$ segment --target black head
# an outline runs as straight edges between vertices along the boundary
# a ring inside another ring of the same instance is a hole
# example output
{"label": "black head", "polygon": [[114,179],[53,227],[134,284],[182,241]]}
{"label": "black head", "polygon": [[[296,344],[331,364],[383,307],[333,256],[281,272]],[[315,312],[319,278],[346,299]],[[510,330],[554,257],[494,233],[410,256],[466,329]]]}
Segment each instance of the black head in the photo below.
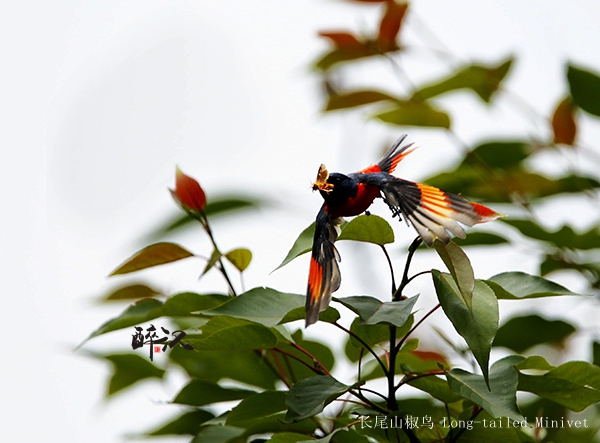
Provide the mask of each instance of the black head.
{"label": "black head", "polygon": [[330,173],[327,179],[328,189],[319,189],[320,194],[321,194],[328,206],[333,207],[344,204],[348,199],[357,196],[358,188],[356,181],[349,176],[339,173]]}

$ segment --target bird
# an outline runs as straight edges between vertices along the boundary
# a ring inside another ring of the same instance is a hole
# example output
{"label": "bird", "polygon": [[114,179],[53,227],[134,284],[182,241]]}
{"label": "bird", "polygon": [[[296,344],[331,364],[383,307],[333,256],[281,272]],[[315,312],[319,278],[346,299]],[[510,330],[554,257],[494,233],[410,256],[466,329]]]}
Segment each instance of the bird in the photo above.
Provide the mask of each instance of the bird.
{"label": "bird", "polygon": [[461,224],[470,227],[476,224],[492,221],[502,215],[479,203],[471,202],[462,197],[431,186],[402,179],[392,175],[398,164],[409,154],[417,148],[414,143],[403,144],[407,136],[403,134],[377,163],[351,174],[329,173],[325,165],[321,164],[318,171],[316,180],[312,185],[313,191],[319,191],[324,201],[316,217],[307,289],[305,328],[318,321],[320,312],[327,308],[331,299],[331,294],[339,289],[341,282],[341,276],[339,266],[340,256],[334,244],[340,232],[340,226],[344,221],[343,217],[356,216],[366,212],[376,198],[382,198],[390,209],[393,217],[404,217],[416,230],[422,241],[429,247],[433,246],[436,239],[446,244],[455,236],[465,238],[465,232]]}

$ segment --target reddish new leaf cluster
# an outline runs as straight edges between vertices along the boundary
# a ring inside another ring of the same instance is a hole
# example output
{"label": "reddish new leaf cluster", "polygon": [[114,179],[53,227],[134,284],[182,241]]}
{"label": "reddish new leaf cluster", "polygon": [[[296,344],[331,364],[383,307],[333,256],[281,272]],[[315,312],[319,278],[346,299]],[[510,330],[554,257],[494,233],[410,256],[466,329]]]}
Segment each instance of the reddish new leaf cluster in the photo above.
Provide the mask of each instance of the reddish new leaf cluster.
{"label": "reddish new leaf cluster", "polygon": [[178,168],[176,170],[176,183],[175,190],[170,190],[173,197],[178,204],[182,206],[183,209],[191,211],[202,212],[206,205],[206,196],[203,190],[197,181],[191,177],[186,175]]}

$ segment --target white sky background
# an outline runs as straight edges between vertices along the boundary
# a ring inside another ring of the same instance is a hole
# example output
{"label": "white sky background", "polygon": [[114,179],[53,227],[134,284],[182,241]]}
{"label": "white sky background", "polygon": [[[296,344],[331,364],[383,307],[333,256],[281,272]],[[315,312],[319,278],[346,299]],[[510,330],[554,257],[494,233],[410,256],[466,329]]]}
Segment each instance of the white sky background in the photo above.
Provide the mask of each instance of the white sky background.
{"label": "white sky background", "polygon": [[[376,7],[333,1],[100,1],[13,2],[2,7],[2,135],[2,256],[0,322],[4,338],[2,373],[2,441],[118,442],[125,433],[147,430],[175,414],[176,407],[158,404],[172,399],[182,382],[175,376],[163,385],[148,382],[104,404],[102,400],[109,366],[70,351],[103,321],[121,312],[124,306],[97,307],[91,301],[124,280],[108,281],[105,276],[126,257],[141,247],[141,236],[175,210],[166,188],[173,185],[175,165],[198,179],[210,197],[228,190],[262,194],[275,201],[272,207],[243,217],[215,222],[216,236],[223,250],[247,245],[256,256],[246,275],[246,286],[266,285],[289,292],[304,293],[308,261],[300,259],[270,276],[301,230],[311,222],[322,202],[308,187],[322,161],[332,170],[353,171],[377,160],[379,151],[404,131],[363,119],[360,112],[322,117],[319,85],[307,67],[326,47],[316,31],[340,28],[374,29]],[[600,40],[597,27],[600,3],[591,1],[449,2],[415,1],[406,24],[406,44],[424,47],[422,22],[460,59],[496,62],[512,53],[518,57],[507,86],[538,111],[548,115],[566,89],[564,63],[568,60],[600,71]],[[536,133],[535,127],[504,100],[491,112],[466,93],[458,100],[463,117],[455,121],[456,133],[470,143],[489,133],[510,137]],[[443,168],[459,156],[451,141],[434,131],[412,130],[410,138],[423,146],[398,169],[404,178],[417,180]],[[222,287],[217,275],[196,281],[201,264],[191,260],[140,274],[167,292],[186,289],[204,292]],[[374,287],[360,278],[359,263],[350,245],[343,245],[343,292],[383,294],[389,285],[385,272]],[[535,271],[535,260],[517,251],[504,251],[497,260],[473,260],[477,276],[487,277],[516,262],[524,271]],[[440,74],[430,69],[442,66],[431,54],[419,58],[417,49],[409,73],[416,84]],[[83,348],[127,351],[131,332],[124,329]],[[567,220],[580,228],[593,221],[597,211],[587,220],[548,210],[553,226]],[[197,253],[210,253],[200,232],[178,240]],[[599,129],[586,124],[579,135],[592,145]],[[595,319],[579,301],[574,307],[584,323]],[[415,236],[403,225],[393,227],[406,244]],[[331,330],[315,326],[306,335],[331,334]],[[419,302],[423,310],[432,304],[431,290]],[[373,254],[373,270],[384,265],[379,255]],[[414,292],[428,291],[426,284]]]}

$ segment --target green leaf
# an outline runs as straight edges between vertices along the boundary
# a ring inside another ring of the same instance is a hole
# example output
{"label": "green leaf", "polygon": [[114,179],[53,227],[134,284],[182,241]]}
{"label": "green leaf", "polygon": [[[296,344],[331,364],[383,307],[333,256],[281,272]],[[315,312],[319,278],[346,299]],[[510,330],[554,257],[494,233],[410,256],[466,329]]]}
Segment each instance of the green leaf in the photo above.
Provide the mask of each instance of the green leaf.
{"label": "green leaf", "polygon": [[510,242],[505,238],[496,234],[486,232],[482,232],[470,231],[468,235],[463,239],[457,238],[457,237],[452,240],[454,243],[461,247],[474,246],[478,246],[482,245],[486,246],[502,244],[507,244]]}
{"label": "green leaf", "polygon": [[349,387],[339,382],[332,377],[323,375],[305,379],[293,385],[289,391],[286,402],[289,409],[284,421],[289,422],[298,421],[315,415],[321,412],[325,406],[338,397],[348,391]]}
{"label": "green leaf", "polygon": [[248,397],[243,400],[227,414],[226,425],[245,427],[250,424],[261,418],[268,417],[287,409],[286,402],[287,393],[282,391],[265,391]]}
{"label": "green leaf", "polygon": [[191,443],[226,443],[231,441],[244,434],[244,429],[231,426],[213,425],[202,426],[200,431],[192,441]]}
{"label": "green leaf", "polygon": [[161,242],[145,247],[129,258],[108,275],[110,276],[119,275],[133,272],[151,267],[169,263],[193,256],[193,253],[178,245],[173,243]]}
{"label": "green leaf", "polygon": [[394,242],[394,233],[388,222],[384,219],[376,215],[361,215],[356,217],[346,224],[337,240],[349,240],[373,243],[379,245],[389,244]]}
{"label": "green leaf", "polygon": [[113,367],[113,372],[110,379],[108,387],[107,396],[110,396],[130,386],[139,381],[149,378],[155,378],[162,379],[166,371],[159,368],[150,362],[148,358],[144,358],[135,354],[111,354],[98,357],[109,361]]}
{"label": "green leaf", "polygon": [[522,165],[523,161],[527,159],[531,154],[532,150],[530,142],[517,140],[517,141],[504,140],[500,141],[493,141],[481,143],[472,150],[466,157],[460,166],[478,166],[483,162],[490,167],[494,169],[502,169],[504,170]]}
{"label": "green leaf", "polygon": [[519,380],[519,376],[516,369],[511,365],[500,365],[499,369],[492,365],[489,380],[489,390],[486,382],[482,376],[470,373],[460,369],[453,369],[446,373],[448,383],[452,390],[463,397],[472,401],[480,406],[495,418],[507,417],[513,420],[519,421],[523,420],[516,403],[516,391]]}
{"label": "green leaf", "polygon": [[303,254],[311,251],[314,237],[315,223],[314,222],[309,226],[303,230],[284,259],[280,265],[275,268],[273,272],[278,269],[284,266],[299,256]]}
{"label": "green leaf", "polygon": [[[372,325],[364,324],[358,316],[353,321],[349,330],[359,337],[372,348],[381,343],[389,341],[390,335],[389,326],[383,323]],[[360,350],[365,346],[353,336],[349,334],[345,347],[345,353],[351,362],[357,362],[360,355]],[[407,334],[413,324],[414,316],[411,314],[403,327],[397,329],[397,336],[401,337]],[[367,350],[363,354],[363,356],[368,356]]]}
{"label": "green leaf", "polygon": [[561,320],[547,320],[537,315],[527,315],[529,316],[513,317],[498,329],[493,346],[506,347],[518,353],[522,353],[532,347],[541,344],[547,344],[558,345],[577,330],[570,324]]}
{"label": "green leaf", "polygon": [[211,256],[207,262],[203,271],[201,275],[205,274],[216,265],[223,256],[223,255],[216,247],[212,252]]}
{"label": "green leaf", "polygon": [[413,93],[413,98],[424,100],[449,92],[464,89],[468,89],[474,91],[485,103],[490,103],[492,96],[499,88],[500,84],[506,76],[513,62],[512,57],[505,60],[498,65],[494,66],[489,66],[473,64],[462,68],[448,78],[428,86],[422,87]]}
{"label": "green leaf", "polygon": [[230,350],[253,349],[269,349],[275,346],[277,342],[277,338],[273,332],[263,325],[236,318],[223,316],[216,316],[202,327],[202,335],[192,338],[186,339],[195,349],[202,350]]}
{"label": "green leaf", "polygon": [[211,405],[215,403],[244,399],[256,393],[254,391],[235,388],[224,388],[215,383],[199,380],[192,380],[179,392],[172,403],[194,406],[200,406]]}
{"label": "green leaf", "polygon": [[330,95],[324,111],[330,111],[351,108],[382,101],[396,101],[396,98],[386,93],[373,90],[361,90],[357,91],[347,92],[342,94],[334,93]]}
{"label": "green leaf", "polygon": [[523,359],[519,361],[514,366],[519,370],[530,370],[530,369],[547,371],[555,367],[551,365],[546,361],[546,359],[540,356],[530,356],[526,358],[519,356]]}
{"label": "green leaf", "polygon": [[230,298],[227,302],[215,308],[202,312],[202,314],[211,316],[222,315],[249,320],[270,327],[274,326],[280,323],[289,312],[297,308],[304,308],[306,301],[306,297],[298,294],[283,293],[270,288],[258,287],[250,290],[234,298]]}
{"label": "green leaf", "polygon": [[581,361],[571,361],[557,367],[540,376],[528,375],[519,372],[519,390],[530,392],[558,403],[576,412],[580,412],[590,405],[600,401],[600,367]]}
{"label": "green leaf", "polygon": [[434,246],[438,254],[450,272],[454,280],[465,305],[472,311],[472,301],[475,282],[474,273],[469,259],[461,248],[451,241],[447,245],[436,239]]}
{"label": "green leaf", "polygon": [[131,305],[119,316],[106,322],[86,339],[86,341],[94,337],[116,330],[140,324],[158,317],[159,310],[163,305],[163,303],[155,299],[143,299]]}
{"label": "green leaf", "polygon": [[382,302],[374,297],[366,296],[356,296],[340,298],[334,298],[334,300],[342,304],[360,316],[363,324],[367,325],[384,324],[402,327],[407,321],[418,298],[418,295],[407,299],[393,302]]}
{"label": "green leaf", "polygon": [[516,228],[524,235],[530,238],[537,240],[545,241],[554,245],[562,248],[586,250],[600,248],[600,226],[596,226],[583,233],[577,233],[569,226],[563,226],[557,231],[551,233],[538,224],[530,220],[507,219],[502,221],[507,224]]}
{"label": "green leaf", "polygon": [[295,433],[289,432],[278,433],[273,435],[267,442],[274,443],[298,443],[307,441],[314,442],[317,440],[312,438],[311,438],[306,435],[302,434]]}
{"label": "green leaf", "polygon": [[204,410],[192,410],[194,411],[187,412],[179,416],[173,420],[165,424],[160,426],[154,430],[145,434],[148,436],[182,435],[196,435],[203,423],[215,417],[213,414]]}
{"label": "green leaf", "polygon": [[422,391],[426,392],[435,398],[447,404],[456,402],[462,398],[461,396],[452,391],[447,382],[438,376],[432,375],[430,376],[417,378],[406,383]]}
{"label": "green leaf", "polygon": [[161,294],[160,292],[145,284],[137,283],[132,284],[127,284],[116,289],[115,289],[101,300],[102,302],[123,301],[128,301],[154,297]]}
{"label": "green leaf", "polygon": [[596,116],[600,116],[600,77],[596,74],[588,70],[571,65],[568,65],[567,76],[571,95],[575,104],[585,111]]}
{"label": "green leaf", "polygon": [[183,368],[190,377],[215,383],[223,379],[234,380],[250,386],[254,386],[264,389],[274,389],[276,382],[280,380],[277,375],[272,372],[270,367],[262,356],[252,350],[242,350],[206,351],[200,350],[188,351],[180,347],[175,347],[168,354],[170,360]]}
{"label": "green leaf", "polygon": [[540,277],[521,272],[504,272],[496,275],[487,280],[483,280],[494,292],[498,299],[516,300],[518,299],[535,298],[552,296],[573,295],[581,295],[572,292],[560,285]]}
{"label": "green leaf", "polygon": [[250,263],[252,259],[252,255],[251,251],[245,248],[237,248],[225,254],[225,256],[241,273],[247,268]]}
{"label": "green leaf", "polygon": [[209,309],[222,303],[230,297],[217,294],[179,293],[167,299],[164,304],[158,300],[154,299],[143,299],[131,305],[121,314],[117,317],[106,322],[86,339],[86,341],[92,338],[106,333],[147,322],[159,317],[166,316],[176,317],[179,316],[192,316],[194,311],[205,309]]}
{"label": "green leaf", "polygon": [[447,113],[437,109],[427,102],[419,100],[408,100],[406,101],[398,101],[397,106],[390,110],[374,115],[374,117],[384,122],[396,125],[403,126],[434,127],[449,129],[451,125],[450,118]]}
{"label": "green leaf", "polygon": [[471,308],[466,304],[457,287],[450,275],[441,273],[434,269],[432,273],[437,295],[443,309],[457,331],[466,341],[474,355],[487,382],[489,378],[488,371],[489,357],[491,346],[498,328],[499,314],[497,299],[490,287],[481,281],[476,281],[472,301]]}
{"label": "green leaf", "polygon": [[368,57],[374,55],[379,55],[371,50],[367,44],[359,43],[361,44],[351,48],[336,48],[327,52],[318,59],[314,64],[314,68],[320,71],[327,71],[337,64],[362,58]]}

